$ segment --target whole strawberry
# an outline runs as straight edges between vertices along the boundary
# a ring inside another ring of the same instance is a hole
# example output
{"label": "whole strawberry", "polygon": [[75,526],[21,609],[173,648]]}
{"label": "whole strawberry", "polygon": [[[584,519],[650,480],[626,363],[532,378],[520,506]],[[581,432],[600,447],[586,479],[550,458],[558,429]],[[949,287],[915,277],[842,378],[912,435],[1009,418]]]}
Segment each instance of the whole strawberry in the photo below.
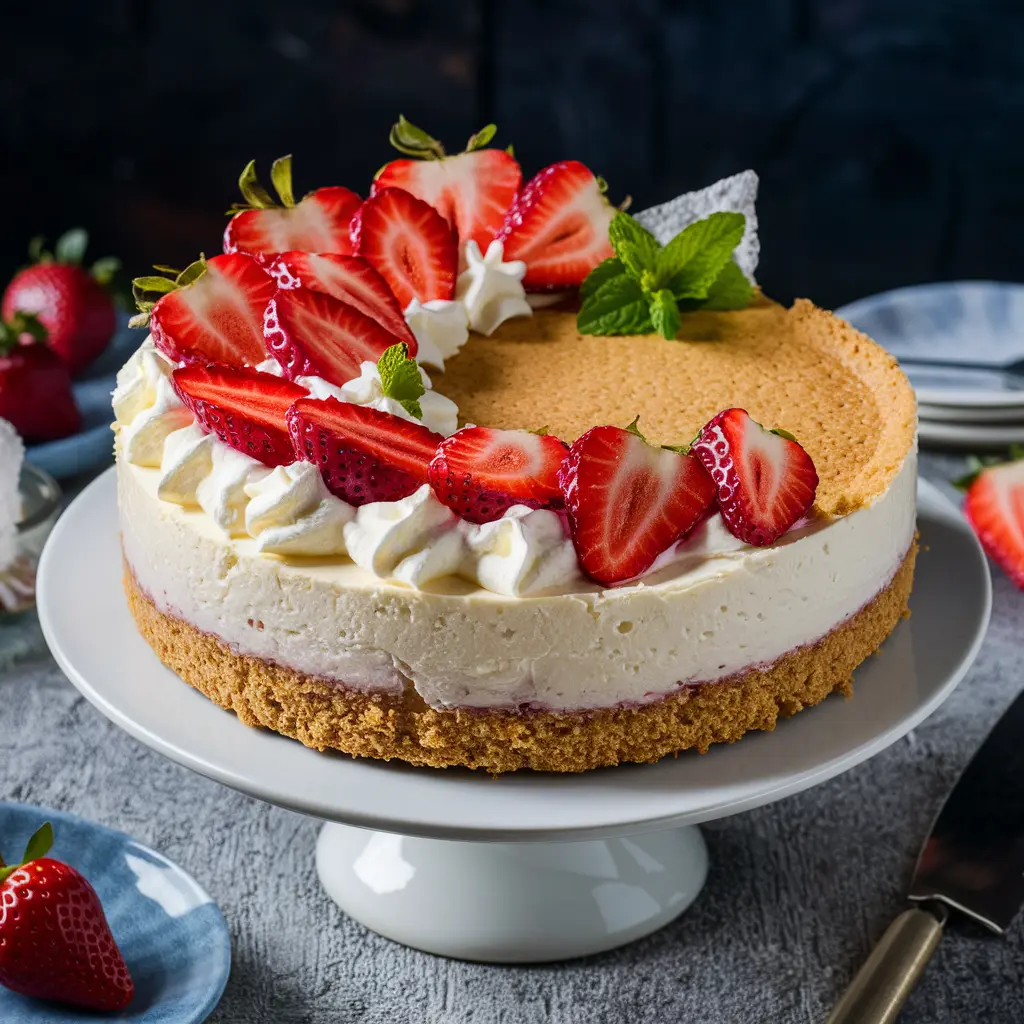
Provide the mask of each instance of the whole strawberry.
{"label": "whole strawberry", "polygon": [[0,984],[24,995],[102,1011],[119,1011],[130,1003],[135,992],[132,979],[107,923],[99,898],[87,880],[72,867],[45,856],[53,842],[52,826],[46,822],[29,840],[21,864],[5,866],[0,859]]}
{"label": "whole strawberry", "polygon": [[47,330],[35,315],[16,312],[8,320],[0,321],[0,418],[8,420],[27,442],[56,440],[77,432],[81,427],[81,415],[74,400],[68,367],[58,354],[45,344]]}
{"label": "whole strawberry", "polygon": [[75,376],[105,349],[116,329],[116,316],[113,298],[106,287],[119,267],[119,262],[112,258],[98,260],[89,271],[81,266],[88,240],[85,230],[73,228],[59,239],[52,254],[43,250],[41,238],[34,239],[29,250],[33,263],[15,275],[4,292],[0,313],[5,320],[18,311],[36,314],[47,329],[49,346],[65,360],[71,374]]}

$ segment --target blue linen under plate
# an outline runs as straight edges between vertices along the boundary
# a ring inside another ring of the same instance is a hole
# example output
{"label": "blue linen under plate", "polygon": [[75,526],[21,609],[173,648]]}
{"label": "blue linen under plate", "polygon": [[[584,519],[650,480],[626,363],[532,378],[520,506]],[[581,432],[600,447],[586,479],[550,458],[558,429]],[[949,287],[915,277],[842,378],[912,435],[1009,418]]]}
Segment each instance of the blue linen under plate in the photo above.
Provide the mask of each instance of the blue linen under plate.
{"label": "blue linen under plate", "polygon": [[0,803],[0,850],[9,861],[20,856],[30,835],[47,819],[54,825],[55,842],[50,855],[77,868],[97,890],[113,933],[135,982],[135,997],[127,1009],[118,1014],[99,1014],[30,999],[0,987],[0,1020],[5,1024],[70,1024],[108,1020],[169,1024],[198,1024],[210,1015],[221,998],[230,970],[230,941],[226,922],[217,906],[189,875],[166,858],[124,834],[65,813],[22,804]]}
{"label": "blue linen under plate", "polygon": [[[969,363],[1007,364],[1024,358],[1024,285],[1000,282],[960,281],[910,286],[866,297],[837,309],[836,313],[879,343],[899,359],[915,356]],[[1024,377],[991,370],[929,368],[907,365],[905,369],[917,390],[949,392],[949,400],[956,404],[958,393],[999,392],[1020,392],[1024,387]]]}
{"label": "blue linen under plate", "polygon": [[26,459],[58,479],[95,472],[109,464],[113,458],[111,395],[116,382],[116,373],[145,337],[145,332],[127,328],[128,314],[119,314],[118,328],[109,346],[73,383],[73,393],[83,416],[83,426],[79,432],[67,438],[26,446]]}

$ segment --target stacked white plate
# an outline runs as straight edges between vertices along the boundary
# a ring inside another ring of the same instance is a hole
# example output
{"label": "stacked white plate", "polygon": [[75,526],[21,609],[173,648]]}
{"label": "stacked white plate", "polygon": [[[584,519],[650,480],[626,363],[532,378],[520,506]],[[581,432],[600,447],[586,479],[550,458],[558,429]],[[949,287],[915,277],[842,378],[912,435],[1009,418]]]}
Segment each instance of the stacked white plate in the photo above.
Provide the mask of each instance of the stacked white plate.
{"label": "stacked white plate", "polygon": [[1002,448],[1024,441],[1024,285],[995,282],[948,282],[906,287],[861,299],[836,310],[836,314],[866,333],[898,358],[918,394],[921,442],[937,447],[979,450]]}

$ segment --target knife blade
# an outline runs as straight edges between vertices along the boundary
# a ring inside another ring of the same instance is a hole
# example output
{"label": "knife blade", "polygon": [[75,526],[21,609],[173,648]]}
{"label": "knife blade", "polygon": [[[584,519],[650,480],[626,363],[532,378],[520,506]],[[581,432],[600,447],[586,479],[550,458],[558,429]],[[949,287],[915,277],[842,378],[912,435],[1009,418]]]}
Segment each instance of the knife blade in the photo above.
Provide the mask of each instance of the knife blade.
{"label": "knife blade", "polygon": [[938,813],[918,857],[907,898],[916,906],[904,912],[891,924],[828,1018],[828,1024],[892,1024],[941,939],[948,909],[961,913],[1002,936],[1024,903],[1024,692],[1020,693],[1002,715],[953,786]]}
{"label": "knife blade", "polygon": [[939,901],[1001,935],[1024,904],[1024,692],[1017,697],[996,724],[952,788],[936,818],[919,855],[909,893],[911,901]]}

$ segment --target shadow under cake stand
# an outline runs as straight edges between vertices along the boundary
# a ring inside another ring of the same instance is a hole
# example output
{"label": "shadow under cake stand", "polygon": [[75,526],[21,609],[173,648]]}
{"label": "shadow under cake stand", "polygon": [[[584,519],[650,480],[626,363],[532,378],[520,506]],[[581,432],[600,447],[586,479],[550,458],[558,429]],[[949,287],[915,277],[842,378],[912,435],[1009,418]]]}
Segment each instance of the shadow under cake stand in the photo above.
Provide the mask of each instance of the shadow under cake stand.
{"label": "shadow under cake stand", "polygon": [[618,946],[652,932],[688,908],[707,877],[707,852],[697,825],[782,798],[829,779],[891,745],[937,708],[967,671],[982,641],[991,607],[991,587],[985,557],[955,508],[932,485],[920,482],[918,505],[922,547],[911,604],[914,614],[857,673],[854,699],[831,698],[766,732],[700,756],[692,752],[651,765],[629,765],[574,775],[516,772],[497,779],[464,769],[435,770],[316,752],[274,733],[246,727],[165,669],[134,627],[122,591],[115,480],[111,469],[88,487],[60,519],[43,554],[38,589],[41,624],[55,658],[79,691],[115,724],[168,758],[251,796],[325,820],[315,852],[321,884],[342,909],[370,928],[405,945],[447,956],[493,962],[540,962],[590,954]]}

